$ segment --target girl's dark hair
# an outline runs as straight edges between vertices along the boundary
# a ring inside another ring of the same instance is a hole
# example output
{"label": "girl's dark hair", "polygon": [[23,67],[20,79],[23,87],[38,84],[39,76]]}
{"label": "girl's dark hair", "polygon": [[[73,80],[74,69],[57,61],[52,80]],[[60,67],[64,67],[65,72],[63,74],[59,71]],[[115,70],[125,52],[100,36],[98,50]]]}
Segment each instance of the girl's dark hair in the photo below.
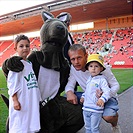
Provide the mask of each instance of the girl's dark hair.
{"label": "girl's dark hair", "polygon": [[30,44],[30,41],[28,37],[24,35],[17,35],[17,36],[14,41],[14,46],[16,49],[18,42],[20,42],[22,40],[27,40]]}

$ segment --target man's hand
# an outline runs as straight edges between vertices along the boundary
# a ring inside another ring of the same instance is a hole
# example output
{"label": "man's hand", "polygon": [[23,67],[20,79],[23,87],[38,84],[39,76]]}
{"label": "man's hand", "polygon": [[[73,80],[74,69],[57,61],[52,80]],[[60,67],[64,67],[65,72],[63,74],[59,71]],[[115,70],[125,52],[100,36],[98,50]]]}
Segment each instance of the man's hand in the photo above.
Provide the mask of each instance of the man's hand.
{"label": "man's hand", "polygon": [[103,93],[101,90],[97,89],[96,92],[96,97],[99,99]]}
{"label": "man's hand", "polygon": [[66,93],[67,97],[67,101],[74,104],[78,104],[77,96],[71,91],[69,91]]}
{"label": "man's hand", "polygon": [[84,102],[84,98],[82,96],[80,99],[80,103],[83,104]]}

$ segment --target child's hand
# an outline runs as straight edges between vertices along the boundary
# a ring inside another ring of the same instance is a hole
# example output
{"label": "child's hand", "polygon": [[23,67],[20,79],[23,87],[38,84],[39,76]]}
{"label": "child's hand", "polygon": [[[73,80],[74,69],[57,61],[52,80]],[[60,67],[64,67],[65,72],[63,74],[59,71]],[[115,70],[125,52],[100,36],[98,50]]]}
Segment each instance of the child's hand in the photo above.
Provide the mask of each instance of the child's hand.
{"label": "child's hand", "polygon": [[14,109],[17,110],[21,110],[21,106],[19,102],[20,101],[14,101]]}
{"label": "child's hand", "polygon": [[82,96],[80,99],[80,103],[83,104],[84,100],[84,98]]}
{"label": "child's hand", "polygon": [[104,107],[104,101],[102,99],[98,99],[97,104],[98,106],[103,107]]}

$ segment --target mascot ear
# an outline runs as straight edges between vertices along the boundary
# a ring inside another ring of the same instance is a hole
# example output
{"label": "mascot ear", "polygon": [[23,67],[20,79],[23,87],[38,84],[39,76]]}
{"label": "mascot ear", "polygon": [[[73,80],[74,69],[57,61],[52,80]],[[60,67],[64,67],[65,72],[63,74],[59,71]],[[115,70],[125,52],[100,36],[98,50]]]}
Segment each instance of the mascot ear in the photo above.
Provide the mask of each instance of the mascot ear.
{"label": "mascot ear", "polygon": [[48,19],[50,19],[54,18],[53,14],[49,13],[51,12],[43,11],[42,14],[42,18],[44,22]]}
{"label": "mascot ear", "polygon": [[71,21],[71,17],[72,18],[70,14],[71,13],[65,12],[60,13],[57,17],[58,19],[64,22],[66,22]]}

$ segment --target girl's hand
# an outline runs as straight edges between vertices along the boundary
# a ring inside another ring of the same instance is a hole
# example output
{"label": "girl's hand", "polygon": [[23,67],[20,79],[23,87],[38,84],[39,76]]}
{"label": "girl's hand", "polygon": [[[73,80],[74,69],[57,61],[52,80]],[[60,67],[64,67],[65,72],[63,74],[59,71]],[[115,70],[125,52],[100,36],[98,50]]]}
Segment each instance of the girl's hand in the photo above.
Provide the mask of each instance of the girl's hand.
{"label": "girl's hand", "polygon": [[20,101],[14,101],[14,109],[17,110],[21,110],[21,106],[19,102]]}
{"label": "girl's hand", "polygon": [[102,99],[98,99],[97,104],[98,106],[103,107],[104,107],[104,101]]}

